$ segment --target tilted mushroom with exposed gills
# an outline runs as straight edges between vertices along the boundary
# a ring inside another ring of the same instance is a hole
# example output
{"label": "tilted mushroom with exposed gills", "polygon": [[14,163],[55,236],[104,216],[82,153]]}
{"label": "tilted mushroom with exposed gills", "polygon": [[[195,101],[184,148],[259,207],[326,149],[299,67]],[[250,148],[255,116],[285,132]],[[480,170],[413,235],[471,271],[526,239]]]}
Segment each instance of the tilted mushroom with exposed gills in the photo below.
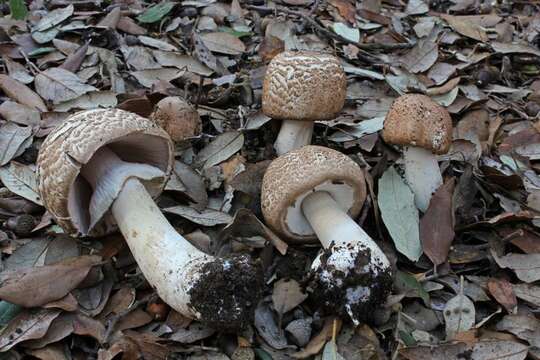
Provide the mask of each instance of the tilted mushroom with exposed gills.
{"label": "tilted mushroom with exposed gills", "polygon": [[366,188],[364,176],[359,166],[347,156],[337,151],[324,147],[308,145],[289,152],[279,157],[270,164],[263,178],[261,200],[263,215],[268,225],[275,231],[293,243],[313,242],[318,238],[325,250],[314,260],[311,269],[313,296],[328,307],[348,315],[354,323],[369,319],[373,311],[383,303],[391,290],[392,282],[391,266],[388,259],[378,246],[353,219],[360,212],[366,197]]}
{"label": "tilted mushroom with exposed gills", "polygon": [[342,66],[337,58],[329,54],[305,51],[286,51],[275,56],[268,66],[263,84],[262,107],[264,114],[275,119],[283,120],[282,125],[274,146],[278,155],[282,154],[310,143],[313,134],[314,122],[318,120],[329,120],[335,118],[343,107],[346,95],[346,77]]}
{"label": "tilted mushroom with exposed gills", "polygon": [[415,196],[416,205],[423,213],[427,210],[433,193],[444,183],[435,154],[444,154],[448,152],[452,141],[452,120],[447,110],[427,96],[419,94],[405,94],[395,100],[386,116],[382,135],[385,141],[390,144],[403,145],[403,151],[405,163],[405,177]]}
{"label": "tilted mushroom with exposed gills", "polygon": [[166,303],[185,316],[198,319],[220,328],[235,328],[243,326],[250,322],[262,287],[261,270],[245,255],[228,258],[217,258],[201,252],[175,231],[153,200],[162,190],[171,172],[173,160],[172,143],[165,131],[149,120],[123,110],[93,110],[76,113],[52,131],[43,143],[38,156],[38,187],[45,206],[67,233],[74,235],[105,235],[118,227],[124,236],[144,276]]}

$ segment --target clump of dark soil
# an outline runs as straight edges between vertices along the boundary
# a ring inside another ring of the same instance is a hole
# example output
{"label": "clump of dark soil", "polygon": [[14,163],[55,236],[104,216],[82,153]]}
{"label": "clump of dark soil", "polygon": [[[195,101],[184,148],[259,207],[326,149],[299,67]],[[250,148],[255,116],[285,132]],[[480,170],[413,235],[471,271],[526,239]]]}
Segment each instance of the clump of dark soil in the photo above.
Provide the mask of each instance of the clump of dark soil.
{"label": "clump of dark soil", "polygon": [[[324,310],[330,313],[336,313],[347,318],[351,318],[351,314],[354,321],[371,323],[376,309],[380,308],[385,302],[392,289],[393,280],[390,268],[380,270],[375,273],[365,271],[365,266],[372,261],[370,248],[353,249],[342,246],[332,246],[321,255],[321,266],[310,273],[309,286],[313,291],[312,296],[313,301]],[[338,252],[356,252],[354,267],[350,267],[348,275],[328,262],[331,256]],[[369,296],[359,298],[352,301],[346,295],[359,287],[369,288]],[[381,269],[381,264],[377,264]]]}
{"label": "clump of dark soil", "polygon": [[205,264],[201,270],[202,275],[189,292],[191,300],[190,306],[200,313],[206,324],[221,330],[232,331],[244,328],[253,321],[254,311],[261,296],[263,283],[263,273],[261,267],[245,254],[226,258],[217,258],[213,261]]}

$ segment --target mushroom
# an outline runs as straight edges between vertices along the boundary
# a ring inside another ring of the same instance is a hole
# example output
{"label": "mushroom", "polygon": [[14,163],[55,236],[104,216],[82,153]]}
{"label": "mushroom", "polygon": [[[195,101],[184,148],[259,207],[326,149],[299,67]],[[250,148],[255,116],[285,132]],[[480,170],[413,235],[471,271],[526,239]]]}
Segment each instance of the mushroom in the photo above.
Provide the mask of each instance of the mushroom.
{"label": "mushroom", "polygon": [[333,119],[338,115],[344,104],[347,86],[345,73],[338,59],[330,54],[304,51],[286,51],[275,56],[267,67],[263,85],[262,106],[264,114],[275,119],[283,120],[279,134],[274,144],[277,154],[281,155],[289,151],[310,143],[315,121]]}
{"label": "mushroom", "polygon": [[42,144],[37,160],[38,188],[45,206],[63,229],[71,235],[104,235],[119,228],[144,276],[166,303],[184,316],[200,320],[221,328],[233,328],[245,326],[251,319],[261,288],[261,270],[246,256],[216,258],[200,251],[175,231],[153,200],[162,190],[171,172],[173,160],[172,143],[166,132],[151,121],[135,114],[120,110],[92,110],[77,113],[55,128]]}
{"label": "mushroom", "polygon": [[202,124],[198,112],[188,103],[182,98],[175,96],[170,96],[164,98],[157,103],[153,112],[150,116],[150,119],[163,128],[167,132],[174,142],[179,142],[191,137],[197,137],[201,132]]}
{"label": "mushroom", "polygon": [[387,144],[404,145],[403,152],[405,165],[405,177],[415,196],[416,207],[423,212],[427,210],[432,194],[442,185],[443,181],[439,166],[435,154],[444,154],[448,152],[452,139],[452,120],[447,110],[427,96],[419,94],[407,94],[399,97],[394,101],[386,116],[382,135]]}
{"label": "mushroom", "polygon": [[311,267],[311,284],[315,298],[325,306],[346,314],[356,323],[369,319],[373,309],[384,302],[391,289],[392,279],[390,262],[370,236],[352,219],[359,214],[366,197],[366,186],[362,170],[354,161],[340,152],[324,147],[308,145],[289,152],[276,159],[269,165],[262,182],[261,204],[264,217],[269,227],[293,243],[301,243],[312,242],[318,238],[324,249],[317,257]]}

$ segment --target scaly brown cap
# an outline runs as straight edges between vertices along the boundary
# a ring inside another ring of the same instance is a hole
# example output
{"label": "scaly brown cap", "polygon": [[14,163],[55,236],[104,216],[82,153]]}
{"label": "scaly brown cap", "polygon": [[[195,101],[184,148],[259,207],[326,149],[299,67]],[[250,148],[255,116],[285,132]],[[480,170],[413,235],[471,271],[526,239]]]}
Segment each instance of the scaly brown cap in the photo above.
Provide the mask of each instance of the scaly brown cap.
{"label": "scaly brown cap", "polygon": [[198,112],[193,107],[180,97],[171,96],[163,99],[156,104],[154,111],[151,115],[150,118],[165,130],[170,136],[174,142],[179,142],[192,137],[198,136],[201,132],[202,124]]}
{"label": "scaly brown cap", "polygon": [[366,197],[366,187],[363,173],[359,166],[347,156],[337,151],[325,147],[308,145],[289,152],[274,160],[269,166],[263,178],[261,194],[261,204],[264,217],[268,226],[277,233],[289,239],[293,242],[311,242],[316,240],[316,236],[302,213],[301,202],[305,196],[315,190],[330,192],[332,196],[351,217],[355,217],[359,214]]}
{"label": "scaly brown cap", "polygon": [[[85,180],[79,175],[81,167],[85,165],[98,149],[107,144],[123,161],[145,163],[157,167],[166,174],[156,188],[162,189],[172,170],[173,158],[173,149],[171,140],[164,130],[151,121],[132,113],[117,109],[107,110],[101,109],[80,112],[70,117],[51,132],[41,146],[37,161],[38,188],[44,204],[56,221],[68,234],[77,235],[82,232],[80,218],[89,210],[83,208],[88,202],[92,192]],[[91,235],[95,236],[104,235],[116,229],[109,224],[96,227]]]}
{"label": "scaly brown cap", "polygon": [[347,86],[345,73],[338,59],[332,55],[323,53],[303,51],[286,51],[273,58],[267,68],[263,86],[262,106],[264,114],[275,119],[312,121],[333,119],[338,115],[344,104]]}
{"label": "scaly brown cap", "polygon": [[424,148],[435,154],[444,154],[448,152],[452,141],[452,120],[447,110],[427,96],[419,94],[407,94],[399,97],[394,101],[386,116],[382,136],[387,143],[406,146],[416,146]]}

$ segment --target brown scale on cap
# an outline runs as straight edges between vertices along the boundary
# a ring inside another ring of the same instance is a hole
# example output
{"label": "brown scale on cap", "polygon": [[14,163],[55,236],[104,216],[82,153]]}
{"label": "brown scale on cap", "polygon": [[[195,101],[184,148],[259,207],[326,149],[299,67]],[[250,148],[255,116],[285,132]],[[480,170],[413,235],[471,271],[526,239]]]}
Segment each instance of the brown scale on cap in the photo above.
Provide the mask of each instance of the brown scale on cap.
{"label": "brown scale on cap", "polygon": [[266,115],[275,119],[290,120],[304,120],[309,121],[333,119],[338,115],[344,104],[347,86],[345,73],[338,59],[332,55],[315,52],[301,51],[297,52],[287,51],[275,56],[268,66],[263,85],[263,92],[262,103],[263,111]]}
{"label": "brown scale on cap", "polygon": [[[147,119],[132,113],[117,109],[107,110],[102,109],[80,112],[70,117],[52,131],[42,144],[37,161],[38,188],[44,204],[51,213],[57,222],[68,234],[77,235],[80,230],[73,222],[69,209],[69,199],[75,189],[84,191],[80,174],[81,167],[88,162],[96,151],[107,144],[116,150],[123,160],[135,162],[145,162],[162,170],[167,176],[161,184],[157,184],[157,188],[162,189],[172,169],[173,157],[172,143],[166,132],[154,123]],[[92,235],[97,236],[114,230],[114,228],[105,229],[99,226]]]}
{"label": "brown scale on cap", "polygon": [[351,217],[355,217],[359,214],[366,197],[365,179],[362,171],[358,165],[347,156],[335,150],[320,146],[308,145],[287,153],[274,160],[267,169],[263,179],[261,191],[261,203],[262,211],[268,226],[281,235],[298,242],[307,242],[317,240],[316,235],[300,235],[292,232],[286,222],[287,209],[292,206],[300,196],[314,189],[319,185],[329,181],[347,184],[353,191],[352,206],[348,209],[348,213]]}
{"label": "brown scale on cap", "polygon": [[186,101],[179,97],[170,96],[163,99],[157,103],[154,112],[150,115],[150,119],[157,123],[160,126],[168,133],[174,142],[179,142],[184,140],[187,138],[198,136],[201,132],[202,124],[198,112],[189,104]]}
{"label": "brown scale on cap", "polygon": [[386,117],[382,136],[387,143],[406,146],[416,146],[424,148],[435,154],[443,154],[447,153],[450,147],[452,139],[452,120],[447,110],[427,96],[419,94],[407,94],[401,96],[394,101]]}

